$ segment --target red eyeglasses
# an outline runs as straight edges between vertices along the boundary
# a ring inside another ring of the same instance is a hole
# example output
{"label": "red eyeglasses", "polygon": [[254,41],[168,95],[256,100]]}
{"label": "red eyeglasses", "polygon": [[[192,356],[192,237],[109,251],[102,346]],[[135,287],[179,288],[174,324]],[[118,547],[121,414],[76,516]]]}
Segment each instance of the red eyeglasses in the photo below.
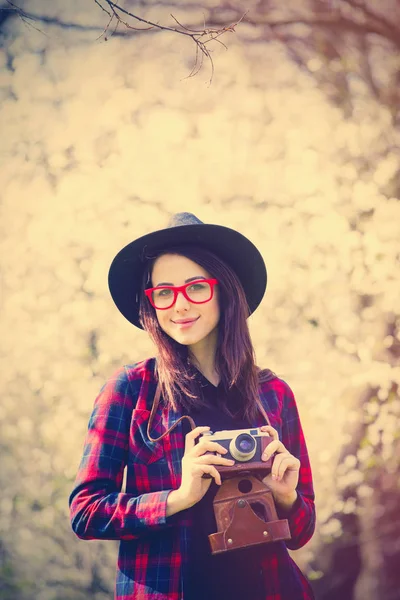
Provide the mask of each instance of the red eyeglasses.
{"label": "red eyeglasses", "polygon": [[218,283],[218,279],[200,279],[185,284],[181,286],[160,286],[144,290],[145,293],[153,307],[159,310],[164,310],[172,307],[175,303],[179,292],[183,294],[186,299],[192,303],[199,304],[205,303],[210,301],[214,294],[214,286]]}

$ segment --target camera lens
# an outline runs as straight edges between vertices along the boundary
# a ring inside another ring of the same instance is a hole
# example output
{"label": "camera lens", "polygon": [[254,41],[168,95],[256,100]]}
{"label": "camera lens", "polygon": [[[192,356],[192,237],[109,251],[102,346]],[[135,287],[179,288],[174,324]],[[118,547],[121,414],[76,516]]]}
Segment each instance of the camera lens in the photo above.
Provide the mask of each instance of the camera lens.
{"label": "camera lens", "polygon": [[236,444],[238,448],[241,452],[246,453],[252,450],[254,446],[253,441],[255,440],[250,440],[246,438],[242,438],[242,439],[236,442]]}
{"label": "camera lens", "polygon": [[250,460],[254,456],[256,449],[256,440],[250,434],[246,433],[241,433],[235,437],[232,441],[230,445],[230,451],[232,455],[236,460],[244,462]]}

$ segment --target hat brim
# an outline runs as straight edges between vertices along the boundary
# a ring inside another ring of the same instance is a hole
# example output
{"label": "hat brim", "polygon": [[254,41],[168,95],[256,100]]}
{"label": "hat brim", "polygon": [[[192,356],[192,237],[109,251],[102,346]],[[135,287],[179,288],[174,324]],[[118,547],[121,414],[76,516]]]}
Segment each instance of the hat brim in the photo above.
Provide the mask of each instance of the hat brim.
{"label": "hat brim", "polygon": [[109,289],[114,302],[119,310],[127,320],[137,327],[143,329],[139,319],[141,284],[144,271],[149,256],[155,255],[159,252],[175,246],[185,244],[203,247],[214,253],[232,268],[242,283],[251,315],[260,303],[265,293],[267,282],[267,271],[263,258],[254,244],[247,238],[235,230],[223,226],[210,224],[193,224],[167,228],[150,233],[139,238],[130,243],[120,250],[112,261],[109,271],[108,280]]}

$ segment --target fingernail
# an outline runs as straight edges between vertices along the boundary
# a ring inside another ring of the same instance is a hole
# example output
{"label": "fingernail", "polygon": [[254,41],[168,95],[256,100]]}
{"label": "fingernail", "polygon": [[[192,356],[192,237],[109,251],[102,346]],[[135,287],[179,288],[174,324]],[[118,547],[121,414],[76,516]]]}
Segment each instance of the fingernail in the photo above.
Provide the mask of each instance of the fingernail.
{"label": "fingernail", "polygon": [[272,473],[272,478],[273,480],[277,480],[277,475],[273,474]]}

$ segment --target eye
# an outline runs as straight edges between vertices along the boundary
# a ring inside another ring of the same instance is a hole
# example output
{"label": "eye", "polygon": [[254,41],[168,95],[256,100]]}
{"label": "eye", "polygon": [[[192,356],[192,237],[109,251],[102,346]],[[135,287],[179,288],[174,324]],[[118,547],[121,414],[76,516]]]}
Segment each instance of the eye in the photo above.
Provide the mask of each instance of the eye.
{"label": "eye", "polygon": [[157,291],[156,289],[154,293],[156,297],[170,297],[168,296],[172,295],[172,290],[167,288],[163,288],[158,290]]}
{"label": "eye", "polygon": [[190,285],[188,289],[190,291],[194,291],[192,292],[198,291],[205,290],[203,289],[207,286],[205,284],[201,283],[195,283],[191,285]]}

